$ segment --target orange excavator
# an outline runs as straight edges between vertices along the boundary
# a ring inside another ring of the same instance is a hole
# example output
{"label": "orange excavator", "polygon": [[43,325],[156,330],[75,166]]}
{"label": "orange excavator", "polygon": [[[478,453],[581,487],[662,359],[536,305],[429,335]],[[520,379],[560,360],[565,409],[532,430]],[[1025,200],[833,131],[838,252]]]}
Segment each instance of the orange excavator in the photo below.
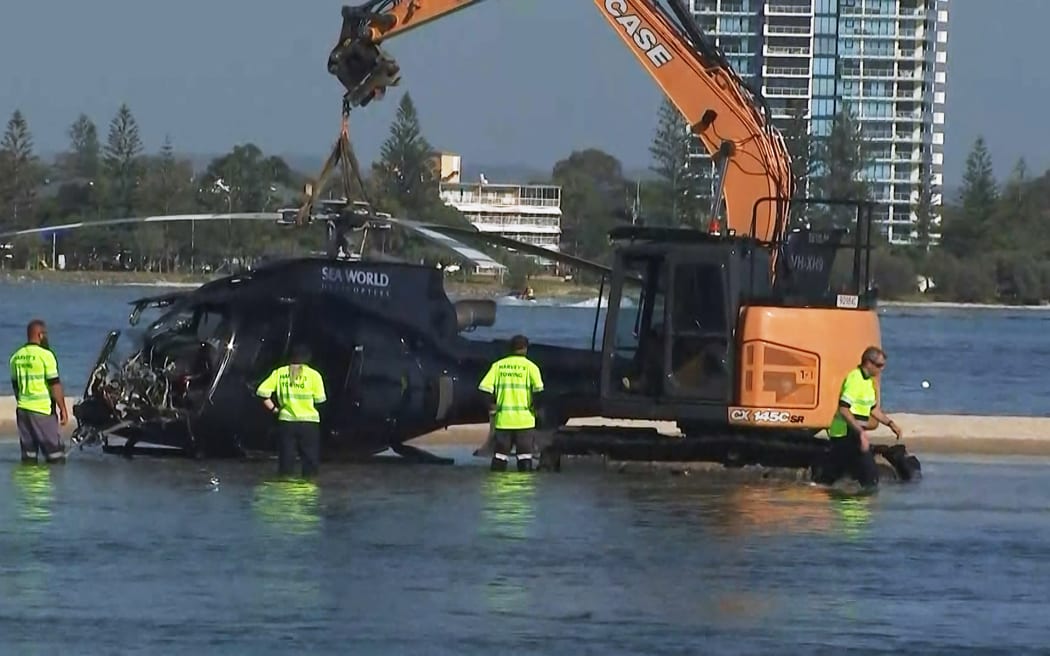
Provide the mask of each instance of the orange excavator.
{"label": "orange excavator", "polygon": [[[707,40],[681,0],[594,0],[595,8],[679,110],[713,161],[716,173],[712,206],[705,230],[626,225],[612,230],[613,264],[605,271],[611,280],[601,348],[596,414],[609,418],[675,421],[685,437],[669,440],[622,431],[611,437],[607,428],[568,430],[563,412],[547,422],[561,427],[549,453],[598,453],[630,460],[716,460],[728,464],[815,466],[828,442],[815,436],[829,424],[837,408],[841,382],[867,346],[881,344],[875,293],[869,282],[872,204],[852,199],[796,198],[789,152],[762,98],[734,71],[722,52]],[[401,81],[401,67],[383,47],[388,39],[477,4],[483,0],[372,0],[360,5],[342,7],[342,30],[328,60],[328,69],[344,86],[344,122],[351,109],[368,105]],[[819,231],[789,225],[789,208],[800,202],[809,216],[849,215],[848,223]],[[878,448],[896,475],[908,478],[918,463],[898,445]],[[539,248],[535,254],[580,265],[579,260]],[[529,246],[515,242],[511,247],[529,253]],[[491,244],[511,242],[487,236]]]}

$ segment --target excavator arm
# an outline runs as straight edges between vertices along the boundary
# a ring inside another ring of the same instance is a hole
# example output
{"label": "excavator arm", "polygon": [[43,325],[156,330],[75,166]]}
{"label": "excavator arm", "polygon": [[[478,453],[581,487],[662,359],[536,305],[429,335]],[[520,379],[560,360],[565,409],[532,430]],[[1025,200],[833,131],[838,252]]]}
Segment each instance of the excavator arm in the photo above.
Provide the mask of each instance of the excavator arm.
{"label": "excavator arm", "polygon": [[[790,155],[780,134],[771,124],[767,112],[718,50],[707,42],[680,0],[667,0],[670,12],[656,0],[593,0],[596,8],[681,113],[716,164],[718,175],[710,220],[715,221],[724,202],[726,230],[767,242],[779,241],[787,229],[788,203],[794,191]],[[387,39],[484,0],[372,0],[360,5],[342,7],[343,23],[339,40],[329,55],[328,70],[339,79],[346,90],[343,102],[349,107],[365,106],[400,81],[400,66],[380,46]]]}

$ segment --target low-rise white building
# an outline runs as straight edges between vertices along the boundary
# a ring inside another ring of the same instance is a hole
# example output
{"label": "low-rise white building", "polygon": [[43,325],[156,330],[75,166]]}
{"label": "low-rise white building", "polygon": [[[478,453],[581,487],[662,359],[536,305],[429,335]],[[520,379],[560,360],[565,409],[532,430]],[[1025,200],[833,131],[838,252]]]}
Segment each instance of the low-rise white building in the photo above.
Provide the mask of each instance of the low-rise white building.
{"label": "low-rise white building", "polygon": [[[463,182],[460,178],[460,157],[442,152],[435,157],[440,176],[440,195],[444,202],[460,211],[478,230],[557,251],[560,247],[561,229],[561,187],[556,185],[534,184],[491,183],[482,174],[477,182]],[[555,267],[554,262],[543,260],[543,265]]]}

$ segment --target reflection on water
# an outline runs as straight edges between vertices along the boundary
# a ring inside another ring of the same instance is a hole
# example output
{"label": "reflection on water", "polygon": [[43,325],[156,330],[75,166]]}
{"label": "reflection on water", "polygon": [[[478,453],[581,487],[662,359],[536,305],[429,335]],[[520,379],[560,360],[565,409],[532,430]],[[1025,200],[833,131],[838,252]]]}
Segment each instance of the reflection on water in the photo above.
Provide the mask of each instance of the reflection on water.
{"label": "reflection on water", "polygon": [[51,482],[51,465],[22,464],[13,468],[12,475],[18,516],[31,524],[24,529],[28,529],[32,524],[40,522],[48,522],[52,516],[51,506],[53,498],[53,494]]}
{"label": "reflection on water", "polygon": [[527,539],[535,516],[536,474],[527,472],[493,472],[482,479],[483,502],[481,532],[488,536],[514,540]]}
{"label": "reflection on water", "polygon": [[253,499],[253,509],[266,527],[272,528],[281,534],[304,536],[317,534],[320,529],[319,498],[320,492],[316,482],[299,480],[267,480],[257,485]]}
{"label": "reflection on water", "polygon": [[252,507],[263,531],[258,544],[260,553],[253,564],[253,578],[260,591],[257,601],[263,615],[276,618],[318,607],[321,601],[321,584],[325,577],[319,554],[323,548],[321,541],[320,488],[314,481],[277,479],[261,481],[253,490]]}
{"label": "reflection on water", "polygon": [[860,496],[839,494],[833,492],[829,494],[831,504],[837,515],[839,528],[848,538],[855,540],[863,537],[865,528],[871,519],[871,513],[870,506],[874,497],[867,495]]}
{"label": "reflection on water", "polygon": [[0,590],[12,599],[17,599],[29,609],[39,608],[45,604],[48,590],[48,579],[52,568],[41,556],[41,551],[47,547],[46,536],[42,535],[52,519],[53,492],[50,466],[35,464],[18,464],[11,468],[12,494],[15,516],[3,532],[6,539],[0,545]]}
{"label": "reflection on water", "polygon": [[811,487],[792,485],[754,486],[734,486],[725,491],[729,504],[726,527],[734,536],[749,533],[821,533],[829,531],[832,527],[834,517],[826,495]]}
{"label": "reflection on water", "polygon": [[530,604],[530,587],[533,577],[531,565],[531,551],[527,545],[532,537],[536,512],[536,496],[537,474],[528,472],[492,472],[482,478],[482,506],[479,532],[482,537],[521,542],[518,552],[491,565],[493,574],[482,583],[484,597],[491,612],[503,615],[518,615]]}

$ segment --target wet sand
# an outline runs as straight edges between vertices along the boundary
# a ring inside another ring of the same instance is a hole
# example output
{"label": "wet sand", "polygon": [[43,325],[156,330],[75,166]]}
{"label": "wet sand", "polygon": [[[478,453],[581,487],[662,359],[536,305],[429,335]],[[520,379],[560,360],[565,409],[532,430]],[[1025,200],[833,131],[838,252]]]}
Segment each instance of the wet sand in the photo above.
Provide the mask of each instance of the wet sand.
{"label": "wet sand", "polygon": [[[892,415],[905,432],[904,441],[915,454],[927,453],[1007,455],[1050,455],[1050,417],[975,416],[961,415],[933,415],[900,413]],[[486,439],[488,428],[486,424],[451,426],[413,440],[412,445],[480,446]],[[654,422],[606,419],[602,418],[578,418],[570,421],[569,425],[650,426],[670,435],[680,434],[673,422]],[[15,422],[15,405],[13,397],[0,397],[0,440],[13,438],[17,433]],[[887,428],[880,426],[875,433],[877,443],[894,443],[894,436]],[[76,424],[72,417],[64,432],[68,434]],[[75,399],[69,399],[70,412]]]}

